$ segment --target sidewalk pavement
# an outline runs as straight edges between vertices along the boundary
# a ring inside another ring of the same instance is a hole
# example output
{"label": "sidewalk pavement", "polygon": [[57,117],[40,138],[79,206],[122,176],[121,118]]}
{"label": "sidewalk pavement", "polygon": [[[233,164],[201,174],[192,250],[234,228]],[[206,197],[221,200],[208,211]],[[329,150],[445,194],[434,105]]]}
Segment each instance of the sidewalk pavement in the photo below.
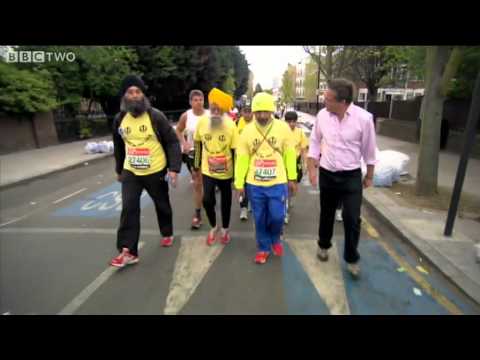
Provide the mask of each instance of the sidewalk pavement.
{"label": "sidewalk pavement", "polygon": [[[475,258],[476,253],[475,244],[480,244],[480,222],[470,219],[464,219],[456,218],[452,237],[444,237],[443,233],[447,215],[446,211],[423,210],[413,206],[402,206],[387,193],[391,190],[384,188],[368,188],[364,193],[364,203],[384,222],[404,240],[418,250],[424,258],[437,268],[448,278],[479,304],[480,302],[480,265]],[[410,161],[407,168],[409,175],[415,178],[417,170],[419,145],[383,136],[377,135],[377,145],[380,150],[394,150],[410,155]],[[452,189],[454,184],[460,155],[441,150],[440,154],[438,182],[440,186]],[[461,195],[480,201],[480,160],[469,159],[466,175]],[[299,118],[306,122],[313,122],[316,117],[299,111]]]}
{"label": "sidewalk pavement", "polygon": [[10,186],[50,174],[72,168],[113,155],[112,153],[108,154],[103,153],[97,154],[86,154],[84,148],[87,142],[111,141],[111,135],[105,137],[95,138],[42,148],[8,154],[0,156],[0,190]]}

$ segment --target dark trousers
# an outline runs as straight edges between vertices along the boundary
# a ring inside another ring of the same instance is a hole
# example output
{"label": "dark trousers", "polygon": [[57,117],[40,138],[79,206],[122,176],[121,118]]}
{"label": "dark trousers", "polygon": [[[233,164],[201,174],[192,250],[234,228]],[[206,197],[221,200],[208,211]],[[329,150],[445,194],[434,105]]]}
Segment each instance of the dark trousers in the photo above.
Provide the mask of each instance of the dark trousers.
{"label": "dark trousers", "polygon": [[122,170],[122,209],[117,238],[117,247],[120,252],[122,248],[128,248],[131,254],[138,255],[138,244],[140,232],[140,200],[143,189],[145,189],[154,202],[159,226],[161,234],[165,237],[172,236],[173,232],[172,208],[169,199],[169,187],[165,179],[166,170],[151,175],[141,176],[137,176],[126,170]]}
{"label": "dark trousers", "polygon": [[360,169],[351,171],[331,172],[321,167],[319,173],[320,197],[320,214],[319,237],[318,246],[323,249],[329,249],[331,246],[331,241],[333,234],[335,212],[340,202],[343,206],[343,221],[345,233],[344,259],[348,263],[356,263],[360,258],[357,248],[358,246],[361,227],[361,222],[360,215],[363,189],[362,180],[362,174]]}
{"label": "dark trousers", "polygon": [[215,187],[219,188],[221,195],[221,205],[222,225],[225,229],[229,227],[231,213],[232,195],[232,186],[231,188],[232,179],[221,180],[210,177],[206,175],[203,175],[203,186],[204,192],[203,199],[203,203],[209,222],[212,227],[216,227],[216,215],[215,206],[216,204]]}
{"label": "dark trousers", "polygon": [[244,191],[244,196],[243,194],[242,201],[240,203],[240,207],[243,208],[248,208],[248,205],[249,201],[248,196],[246,191]]}

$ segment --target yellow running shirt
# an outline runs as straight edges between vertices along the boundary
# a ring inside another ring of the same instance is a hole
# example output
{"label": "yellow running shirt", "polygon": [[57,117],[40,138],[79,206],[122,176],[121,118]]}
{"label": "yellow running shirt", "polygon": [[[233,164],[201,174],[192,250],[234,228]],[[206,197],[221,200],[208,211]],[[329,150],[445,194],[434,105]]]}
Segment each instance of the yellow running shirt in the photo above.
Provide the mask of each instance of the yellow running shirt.
{"label": "yellow running shirt", "polygon": [[144,114],[136,118],[129,113],[124,116],[119,129],[125,144],[125,154],[124,169],[130,171],[136,175],[141,176],[149,175],[163,170],[166,166],[166,158],[164,150],[157,138],[152,126],[151,119],[146,111]]}
{"label": "yellow running shirt", "polygon": [[303,150],[307,148],[309,144],[308,138],[306,136],[304,132],[301,128],[297,127],[292,131],[293,133],[293,137],[295,145],[295,149],[297,157],[298,158],[301,154],[301,150]]}
{"label": "yellow running shirt", "polygon": [[[293,157],[286,163],[287,155],[290,151],[294,156],[294,144],[291,130],[285,122],[273,118],[270,124],[263,128],[255,122],[244,128],[240,136],[237,151],[237,163],[248,157],[248,169],[246,179],[246,183],[259,186],[270,186],[287,183],[287,173],[286,164],[290,170],[288,175],[291,180],[296,180],[296,159]],[[239,172],[239,177],[236,176],[235,183],[236,188],[243,188],[244,180]],[[239,163],[239,169],[243,167],[243,164]]]}
{"label": "yellow running shirt", "polygon": [[238,131],[235,123],[228,118],[224,116],[222,124],[218,129],[212,129],[210,125],[210,118],[206,116],[202,116],[198,121],[194,137],[194,141],[202,143],[202,153],[201,166],[202,174],[221,180],[233,178],[233,168],[232,149],[236,149],[238,140]]}
{"label": "yellow running shirt", "polygon": [[245,126],[254,122],[254,120],[253,116],[250,122],[247,122],[243,116],[239,119],[237,126],[239,134],[241,134],[241,133]]}

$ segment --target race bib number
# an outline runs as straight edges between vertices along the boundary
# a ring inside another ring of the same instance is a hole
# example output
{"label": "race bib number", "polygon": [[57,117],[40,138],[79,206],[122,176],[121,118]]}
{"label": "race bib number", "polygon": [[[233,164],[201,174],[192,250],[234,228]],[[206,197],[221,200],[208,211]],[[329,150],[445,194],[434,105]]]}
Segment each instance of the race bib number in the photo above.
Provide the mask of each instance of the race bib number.
{"label": "race bib number", "polygon": [[208,164],[210,173],[215,173],[217,174],[226,173],[227,169],[227,158],[223,155],[221,156],[209,156],[208,159]]}
{"label": "race bib number", "polygon": [[256,160],[255,163],[255,173],[254,177],[256,181],[270,181],[275,179],[277,175],[276,173],[277,167],[277,165],[276,160]]}
{"label": "race bib number", "polygon": [[147,148],[130,148],[128,149],[127,158],[128,162],[132,168],[139,169],[146,169],[150,168],[151,163],[150,150]]}

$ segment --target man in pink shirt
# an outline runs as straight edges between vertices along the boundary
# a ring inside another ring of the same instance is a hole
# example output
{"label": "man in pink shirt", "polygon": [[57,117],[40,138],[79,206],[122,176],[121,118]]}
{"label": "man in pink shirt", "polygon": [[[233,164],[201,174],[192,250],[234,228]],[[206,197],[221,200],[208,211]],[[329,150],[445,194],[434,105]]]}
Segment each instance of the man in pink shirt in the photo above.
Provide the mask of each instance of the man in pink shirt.
{"label": "man in pink shirt", "polygon": [[[372,114],[353,104],[354,85],[350,81],[343,79],[336,79],[329,82],[328,89],[325,93],[325,108],[318,113],[312,130],[308,155],[308,168],[309,178],[312,186],[317,186],[317,168],[319,168],[320,201],[319,248],[317,256],[322,261],[328,261],[328,250],[331,246],[335,214],[337,204],[341,201],[343,205],[343,215],[345,235],[344,257],[349,271],[355,278],[359,275],[360,269],[358,263],[361,257],[357,251],[361,226],[360,213],[363,189],[372,185],[374,166],[376,162],[376,139],[373,118]],[[367,166],[367,174],[362,183],[361,160],[362,156]]]}

